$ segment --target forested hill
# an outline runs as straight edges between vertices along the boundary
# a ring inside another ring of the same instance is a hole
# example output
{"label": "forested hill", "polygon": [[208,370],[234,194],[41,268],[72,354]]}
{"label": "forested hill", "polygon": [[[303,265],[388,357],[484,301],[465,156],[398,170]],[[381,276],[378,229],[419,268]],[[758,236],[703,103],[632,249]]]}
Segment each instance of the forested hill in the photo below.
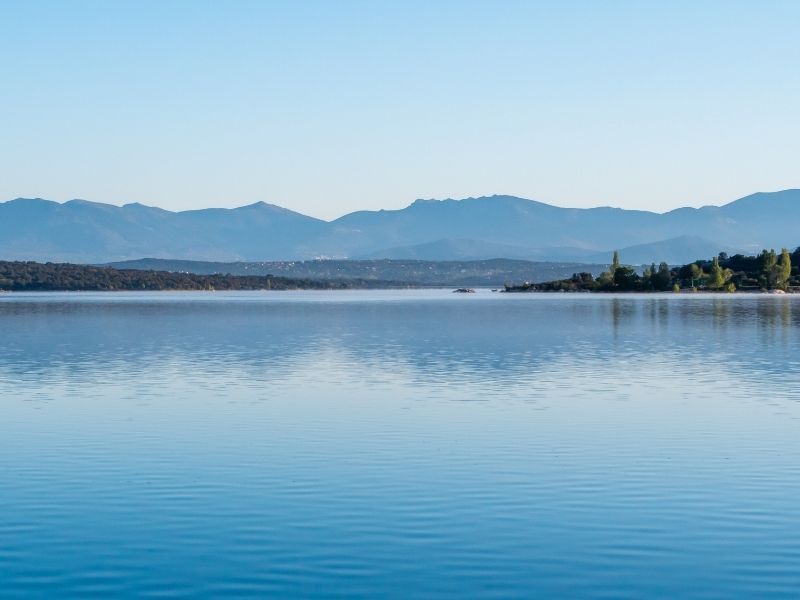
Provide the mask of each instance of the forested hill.
{"label": "forested hill", "polygon": [[467,261],[375,260],[326,260],[224,263],[157,259],[143,259],[103,265],[121,269],[133,269],[184,272],[203,274],[262,275],[271,274],[292,278],[322,280],[376,280],[412,283],[416,285],[481,286],[501,287],[505,282],[529,280],[542,281],[568,277],[574,272],[590,272],[597,276],[608,267],[609,255],[604,258],[604,264],[594,264],[563,262],[553,263],[503,259]]}
{"label": "forested hill", "polygon": [[271,275],[257,276],[211,275],[158,271],[131,270],[70,264],[0,261],[0,291],[91,291],[228,290],[280,290],[307,289],[311,290],[404,287],[407,285],[373,280],[356,279],[328,281],[324,280],[277,277]]}

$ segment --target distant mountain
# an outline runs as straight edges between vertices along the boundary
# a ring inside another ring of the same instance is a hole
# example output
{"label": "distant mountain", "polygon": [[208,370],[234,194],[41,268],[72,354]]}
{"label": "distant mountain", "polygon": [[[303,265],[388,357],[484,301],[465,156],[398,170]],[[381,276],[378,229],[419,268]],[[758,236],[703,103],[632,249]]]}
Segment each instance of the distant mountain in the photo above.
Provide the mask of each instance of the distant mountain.
{"label": "distant mountain", "polygon": [[[766,247],[794,247],[800,244],[800,189],[755,194],[719,207],[683,208],[664,213],[609,208],[577,209],[563,208],[511,196],[497,196],[459,200],[418,200],[402,210],[354,212],[328,223],[263,202],[234,209],[214,209],[174,212],[137,204],[118,206],[75,200],[61,204],[40,199],[0,202],[0,259],[23,259],[98,263],[146,257],[219,261],[299,260],[318,258],[407,258],[439,260],[505,258],[592,262],[616,249],[624,249],[622,260],[629,263],[658,262],[682,263],[730,248],[750,252]],[[702,256],[688,256],[689,252],[702,252]]]}
{"label": "distant mountain", "polygon": [[[671,265],[681,265],[691,263],[698,259],[712,257],[723,251],[732,255],[741,251],[735,248],[721,245],[704,238],[693,236],[680,236],[672,239],[626,247],[619,250],[620,255],[626,264],[639,265],[662,261],[667,262]],[[610,252],[604,252],[582,256],[588,262],[610,261]]]}
{"label": "distant mountain", "polygon": [[416,245],[385,249],[356,258],[367,259],[394,259],[440,261],[469,260],[481,260],[490,257],[516,258],[523,259],[530,258],[532,252],[522,247],[479,240],[455,239],[445,239]]}
{"label": "distant mountain", "polygon": [[121,207],[79,200],[70,201],[63,204],[40,199],[19,199],[0,204],[0,260],[40,260],[82,262],[87,263],[138,258],[151,255],[202,260],[231,260],[270,257],[287,259],[296,258],[295,251],[298,245],[321,234],[327,224],[323,221],[265,203],[259,203],[234,209],[214,209],[172,212],[139,204],[129,204]]}

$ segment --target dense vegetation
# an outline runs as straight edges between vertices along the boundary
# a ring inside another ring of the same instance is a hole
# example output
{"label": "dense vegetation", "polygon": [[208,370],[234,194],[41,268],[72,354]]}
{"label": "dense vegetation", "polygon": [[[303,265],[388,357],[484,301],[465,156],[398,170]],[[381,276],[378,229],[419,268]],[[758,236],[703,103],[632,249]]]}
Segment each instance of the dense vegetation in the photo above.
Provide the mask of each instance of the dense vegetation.
{"label": "dense vegetation", "polygon": [[125,290],[129,291],[150,290],[278,290],[301,289],[339,289],[387,287],[397,287],[401,285],[371,280],[344,280],[330,281],[276,277],[271,275],[257,276],[207,275],[160,271],[127,270],[111,268],[69,264],[0,261],[0,291],[110,291]]}
{"label": "dense vegetation", "polygon": [[756,291],[761,290],[776,290],[787,291],[800,287],[800,247],[791,253],[784,248],[779,254],[772,250],[765,250],[757,256],[746,256],[739,254],[729,256],[725,253],[706,261],[700,260],[674,269],[663,262],[658,265],[645,266],[640,272],[632,267],[621,265],[619,254],[615,251],[610,268],[597,277],[585,272],[573,274],[571,278],[540,283],[526,282],[520,285],[505,285],[507,292],[544,291],[594,291],[599,292],[632,291],[636,292],[697,290],[734,292],[738,290]]}
{"label": "dense vegetation", "polygon": [[[508,292],[543,291],[562,291],[631,292],[698,290],[733,292],[737,290],[755,291],[762,290],[800,291],[800,247],[792,253],[785,249],[778,253],[773,250],[765,250],[757,256],[729,255],[723,253],[709,260],[699,260],[680,267],[671,267],[665,263],[644,266],[640,270],[621,264],[619,254],[615,252],[610,267],[596,276],[590,272],[574,273],[571,277],[538,283],[526,282],[520,285],[505,285]],[[406,287],[407,283],[389,282],[372,278],[330,279],[258,275],[201,274],[154,270],[123,269],[72,264],[0,261],[0,291],[220,290],[344,289]]]}

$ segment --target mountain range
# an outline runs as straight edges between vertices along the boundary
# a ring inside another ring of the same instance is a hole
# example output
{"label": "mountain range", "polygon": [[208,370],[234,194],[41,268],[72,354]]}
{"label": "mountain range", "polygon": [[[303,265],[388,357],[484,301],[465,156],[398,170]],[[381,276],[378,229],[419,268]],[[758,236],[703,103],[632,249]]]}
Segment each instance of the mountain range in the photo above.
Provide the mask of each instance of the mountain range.
{"label": "mountain range", "polygon": [[40,199],[18,199],[0,203],[0,259],[100,263],[148,257],[208,261],[280,261],[325,258],[356,259],[477,260],[495,258],[592,263],[607,263],[612,249],[619,249],[624,263],[635,264],[664,261],[677,265],[725,251],[755,252],[765,247],[794,247],[800,244],[800,189],[754,194],[718,207],[682,208],[663,213],[605,207],[586,209],[564,208],[512,196],[497,196],[452,200],[418,200],[402,210],[358,211],[328,222],[263,202],[232,209],[208,209],[173,212],[136,203],[121,206],[78,200],[61,203]]}

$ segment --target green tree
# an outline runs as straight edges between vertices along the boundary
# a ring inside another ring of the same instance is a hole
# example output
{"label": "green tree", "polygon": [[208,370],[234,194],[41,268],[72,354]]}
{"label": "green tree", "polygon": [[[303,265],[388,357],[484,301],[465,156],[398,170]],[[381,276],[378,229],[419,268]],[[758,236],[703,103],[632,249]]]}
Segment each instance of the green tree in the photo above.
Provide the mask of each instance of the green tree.
{"label": "green tree", "polygon": [[651,286],[655,291],[666,291],[670,289],[672,284],[672,275],[669,267],[666,262],[661,262],[657,269],[654,264],[652,267]]}
{"label": "green tree", "polygon": [[777,266],[776,286],[781,289],[785,290],[788,286],[791,275],[792,266],[790,252],[785,248],[783,248],[781,254],[780,260]]}
{"label": "green tree", "polygon": [[719,263],[719,259],[715,256],[712,260],[712,264],[710,272],[708,285],[710,289],[717,290],[722,289],[726,282],[725,278],[725,274]]}
{"label": "green tree", "polygon": [[656,275],[657,279],[658,289],[663,290],[668,290],[672,280],[672,274],[670,270],[669,265],[665,262],[661,262],[659,265],[657,274]]}
{"label": "green tree", "polygon": [[759,257],[761,269],[761,274],[760,278],[762,286],[768,289],[772,289],[777,285],[778,274],[777,257],[774,250],[769,250],[764,249]]}
{"label": "green tree", "polygon": [[635,289],[638,287],[639,277],[634,269],[626,266],[627,267],[618,267],[614,273],[614,282],[615,288],[627,291]]}
{"label": "green tree", "polygon": [[613,251],[612,263],[608,270],[600,274],[597,279],[598,288],[606,291],[614,289],[616,286],[616,273],[620,268],[619,251]]}
{"label": "green tree", "polygon": [[655,289],[654,278],[656,274],[656,267],[654,262],[649,266],[644,265],[642,276],[642,280],[641,284],[643,289]]}
{"label": "green tree", "polygon": [[702,269],[697,263],[693,263],[690,268],[691,278],[691,286],[694,290],[695,286],[695,282],[700,283],[705,276],[705,275]]}

